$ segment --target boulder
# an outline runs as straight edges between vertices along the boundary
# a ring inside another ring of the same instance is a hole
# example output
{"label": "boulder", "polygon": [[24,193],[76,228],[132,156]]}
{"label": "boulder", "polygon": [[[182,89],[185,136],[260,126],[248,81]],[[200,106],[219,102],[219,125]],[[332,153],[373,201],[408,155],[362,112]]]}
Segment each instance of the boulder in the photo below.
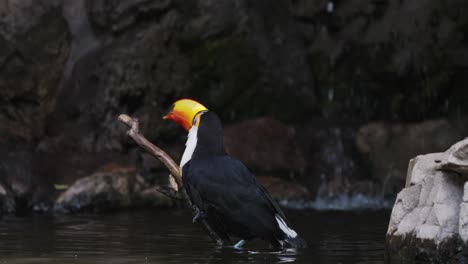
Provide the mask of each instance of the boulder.
{"label": "boulder", "polygon": [[309,200],[312,198],[310,193],[308,189],[303,185],[299,183],[295,182],[288,181],[276,177],[268,176],[257,176],[257,180],[260,184],[262,186],[268,191],[272,198],[282,201],[298,201]]}
{"label": "boulder", "polygon": [[400,257],[445,263],[463,258],[463,254],[468,253],[468,233],[467,229],[468,221],[468,174],[464,173],[463,164],[458,167],[453,162],[449,167],[445,166],[447,160],[463,157],[465,148],[468,144],[467,138],[443,153],[435,153],[418,156],[410,161],[408,171],[405,188],[399,193],[393,208],[387,233],[386,245],[388,258]]}
{"label": "boulder", "polygon": [[359,128],[355,138],[357,149],[370,166],[371,174],[375,179],[383,188],[382,193],[387,194],[393,194],[398,192],[404,185],[407,172],[407,161],[413,157],[422,153],[440,152],[450,147],[451,144],[463,138],[467,131],[462,122],[458,123],[447,119],[438,119],[415,123],[390,123],[378,122],[370,123]]}
{"label": "boulder", "polygon": [[129,208],[140,207],[145,205],[154,206],[167,206],[171,205],[172,201],[162,194],[156,193],[156,189],[149,187],[141,176],[136,172],[135,168],[121,168],[123,167],[110,170],[102,170],[86,177],[80,178],[58,197],[55,203],[54,209],[58,212],[72,213],[86,211],[105,211]]}
{"label": "boulder", "polygon": [[295,135],[295,129],[273,118],[265,117],[245,121],[229,126],[225,130],[225,142],[226,150],[229,154],[245,163],[247,167],[259,173],[267,173],[290,178],[303,172],[304,165],[304,158],[299,148]]}

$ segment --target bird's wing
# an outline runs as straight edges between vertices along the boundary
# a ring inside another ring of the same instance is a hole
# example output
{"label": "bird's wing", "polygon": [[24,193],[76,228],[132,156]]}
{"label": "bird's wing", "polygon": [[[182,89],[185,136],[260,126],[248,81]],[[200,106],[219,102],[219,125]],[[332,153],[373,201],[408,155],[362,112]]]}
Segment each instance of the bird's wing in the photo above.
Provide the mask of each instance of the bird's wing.
{"label": "bird's wing", "polygon": [[240,162],[227,156],[213,158],[204,160],[198,160],[189,167],[186,174],[187,191],[194,203],[206,210],[213,209],[223,215],[227,221],[232,221],[238,225],[245,226],[258,226],[262,227],[266,230],[272,230],[277,229],[277,224],[275,219],[275,215],[279,215],[284,219],[284,214],[278,206],[271,198],[265,190],[265,189],[258,185],[254,175]]}
{"label": "bird's wing", "polygon": [[[257,183],[255,176],[253,175],[243,163],[237,160],[232,159],[235,167],[240,169],[239,170],[236,174],[237,176],[241,175],[245,178],[240,177],[240,180],[244,181],[249,183],[249,187],[250,186],[258,188],[256,194],[260,196],[263,201],[268,207],[271,211],[272,213],[277,214],[283,218],[284,219],[285,219],[285,215],[284,214],[276,202],[271,197],[268,192],[264,187]],[[255,197],[258,198],[260,197]]]}
{"label": "bird's wing", "polygon": [[189,197],[192,203],[193,204],[197,206],[201,209],[202,203],[200,196],[196,188],[193,188],[193,185],[190,180],[189,182],[190,176],[189,174],[191,161],[188,161],[182,168],[182,182],[187,194]]}

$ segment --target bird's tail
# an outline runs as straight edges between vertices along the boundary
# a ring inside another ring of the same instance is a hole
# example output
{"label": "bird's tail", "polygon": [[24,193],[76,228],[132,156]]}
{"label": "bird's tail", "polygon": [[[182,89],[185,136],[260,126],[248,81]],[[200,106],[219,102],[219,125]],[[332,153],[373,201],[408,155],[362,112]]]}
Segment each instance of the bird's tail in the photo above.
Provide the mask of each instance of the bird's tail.
{"label": "bird's tail", "polygon": [[303,248],[307,247],[307,243],[292,229],[289,227],[281,216],[277,215],[275,215],[275,217],[279,227],[283,233],[284,235],[284,239],[280,242],[283,247],[296,248]]}

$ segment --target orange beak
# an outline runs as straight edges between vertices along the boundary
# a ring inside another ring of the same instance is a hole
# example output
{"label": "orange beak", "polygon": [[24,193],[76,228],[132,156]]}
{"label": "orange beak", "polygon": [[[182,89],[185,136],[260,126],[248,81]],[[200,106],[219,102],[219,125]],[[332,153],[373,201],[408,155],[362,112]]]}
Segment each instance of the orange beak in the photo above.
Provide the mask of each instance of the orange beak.
{"label": "orange beak", "polygon": [[184,112],[175,110],[173,110],[171,111],[162,118],[165,120],[171,120],[177,123],[183,127],[186,131],[189,131],[191,127],[191,123],[188,122],[189,118]]}
{"label": "orange beak", "polygon": [[166,120],[171,120],[177,123],[183,127],[187,132],[191,129],[193,122],[194,118],[199,112],[208,110],[207,108],[198,102],[190,99],[182,99],[175,102],[172,107],[168,114],[162,118]]}

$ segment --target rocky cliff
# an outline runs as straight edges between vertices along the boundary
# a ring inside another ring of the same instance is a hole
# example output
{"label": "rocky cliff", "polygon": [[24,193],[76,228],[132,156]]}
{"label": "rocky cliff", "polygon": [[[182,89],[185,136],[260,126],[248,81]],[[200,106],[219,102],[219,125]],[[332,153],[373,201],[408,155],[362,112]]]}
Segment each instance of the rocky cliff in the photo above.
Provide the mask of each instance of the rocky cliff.
{"label": "rocky cliff", "polygon": [[[286,127],[285,131],[269,137],[266,145],[276,145],[274,140],[286,138],[280,146],[266,151],[292,153],[295,158],[274,157],[276,167],[265,162],[265,151],[254,155],[236,152],[263,176],[279,176],[305,184],[313,196],[333,197],[361,192],[373,196],[392,196],[402,185],[402,161],[417,150],[441,151],[466,134],[466,124],[455,119],[467,111],[465,88],[467,65],[466,34],[468,5],[463,1],[440,2],[435,0],[407,1],[309,1],[160,0],[116,1],[94,0],[0,0],[0,183],[18,208],[49,208],[58,193],[53,184],[69,184],[108,163],[137,164],[143,176],[151,182],[167,172],[130,143],[115,118],[120,112],[140,117],[144,134],[175,156],[180,156],[184,140],[183,132],[160,118],[173,101],[181,97],[196,98],[218,113],[227,126],[242,126],[242,120],[266,117],[277,121],[249,125],[256,130]],[[395,143],[400,144],[412,126],[425,128],[414,138],[416,147],[407,152],[390,147]],[[394,165],[384,164],[375,153],[398,158]],[[421,139],[430,138],[434,131],[439,131],[437,145]],[[426,126],[427,118],[441,126]],[[386,142],[378,141],[383,132]]]}

